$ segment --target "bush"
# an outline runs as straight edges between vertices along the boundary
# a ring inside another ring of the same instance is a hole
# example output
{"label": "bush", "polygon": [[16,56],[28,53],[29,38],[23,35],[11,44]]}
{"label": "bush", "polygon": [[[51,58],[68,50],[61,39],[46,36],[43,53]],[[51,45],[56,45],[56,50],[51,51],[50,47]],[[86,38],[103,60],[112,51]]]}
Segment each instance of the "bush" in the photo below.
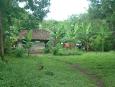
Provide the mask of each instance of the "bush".
{"label": "bush", "polygon": [[51,47],[49,42],[48,42],[45,47],[44,52],[45,53],[50,53]]}
{"label": "bush", "polygon": [[45,48],[44,51],[44,53],[50,53],[50,52],[49,48]]}
{"label": "bush", "polygon": [[57,55],[58,53],[58,48],[57,47],[53,47],[52,51],[53,55]]}
{"label": "bush", "polygon": [[6,48],[4,49],[5,53],[6,54],[12,54],[14,50],[13,48]]}
{"label": "bush", "polygon": [[59,42],[58,45],[57,43],[55,47],[52,47],[52,53],[55,55],[57,55],[60,48],[61,50],[62,46]]}
{"label": "bush", "polygon": [[62,48],[63,49],[59,49],[57,53],[57,55],[81,55],[82,53],[82,51],[81,51],[76,48],[72,49],[68,49]]}
{"label": "bush", "polygon": [[25,50],[23,48],[19,47],[17,47],[14,52],[14,55],[15,53],[16,57],[20,57],[24,56]]}

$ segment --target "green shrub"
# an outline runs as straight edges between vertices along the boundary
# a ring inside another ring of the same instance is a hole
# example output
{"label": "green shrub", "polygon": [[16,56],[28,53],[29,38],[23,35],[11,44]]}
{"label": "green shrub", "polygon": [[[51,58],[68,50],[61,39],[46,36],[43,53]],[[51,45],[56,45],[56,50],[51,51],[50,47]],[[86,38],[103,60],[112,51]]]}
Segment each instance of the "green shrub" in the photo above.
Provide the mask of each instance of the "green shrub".
{"label": "green shrub", "polygon": [[57,55],[58,53],[58,48],[57,47],[53,47],[52,50],[53,55]]}
{"label": "green shrub", "polygon": [[44,51],[44,53],[50,53],[50,52],[49,48],[45,48]]}
{"label": "green shrub", "polygon": [[61,50],[62,46],[59,42],[58,45],[57,43],[55,47],[52,47],[52,53],[55,55],[57,55],[60,48]]}
{"label": "green shrub", "polygon": [[5,53],[6,54],[12,54],[14,50],[13,48],[6,48],[4,49]]}
{"label": "green shrub", "polygon": [[20,57],[24,56],[25,52],[24,48],[18,47],[17,47],[14,52],[14,55],[15,53],[16,57]]}
{"label": "green shrub", "polygon": [[83,52],[77,49],[78,48],[69,49],[61,48],[63,49],[59,49],[57,53],[57,55],[81,55],[82,53]]}
{"label": "green shrub", "polygon": [[50,43],[48,42],[45,47],[44,52],[45,53],[50,53],[51,51],[50,52],[51,48]]}

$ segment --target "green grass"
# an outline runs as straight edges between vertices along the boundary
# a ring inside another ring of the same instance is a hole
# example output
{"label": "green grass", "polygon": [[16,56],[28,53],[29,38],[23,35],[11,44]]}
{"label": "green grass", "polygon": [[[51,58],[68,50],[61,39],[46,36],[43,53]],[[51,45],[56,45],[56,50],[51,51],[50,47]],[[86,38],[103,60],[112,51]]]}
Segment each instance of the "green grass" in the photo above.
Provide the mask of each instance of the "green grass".
{"label": "green grass", "polygon": [[[0,59],[0,87],[97,87],[94,81],[88,78],[89,77],[81,73],[80,72],[79,70],[71,68],[71,66],[70,65],[65,63],[66,62],[68,62],[72,64],[80,64],[83,68],[87,69],[92,73],[96,73],[99,77],[100,78],[104,80],[105,87],[115,87],[115,52],[103,53],[95,53],[91,52],[93,53],[85,53],[81,55],[67,56],[61,56],[45,55],[26,57],[22,58],[6,57],[8,61],[8,64],[3,63]],[[43,70],[39,70],[42,65],[44,66]]]}
{"label": "green grass", "polygon": [[67,62],[74,64],[80,64],[82,68],[84,68],[90,71],[90,73],[94,74],[95,73],[98,77],[98,78],[103,80],[104,82],[105,87],[115,87],[115,52],[102,53],[96,52],[98,53],[89,52],[91,53],[86,53],[82,55],[76,56],[71,56],[67,57],[67,56],[63,58],[56,58],[56,59]]}
{"label": "green grass", "polygon": [[[87,77],[82,75],[77,71],[72,70],[69,66],[61,62],[53,60],[53,59],[55,56],[41,56],[37,57],[21,58],[17,58],[7,57],[8,61],[9,60],[8,64],[4,64],[1,60],[0,63],[0,87],[77,87],[96,87],[93,82],[89,81]],[[43,65],[44,67],[44,69],[43,70],[39,70],[40,65]]]}

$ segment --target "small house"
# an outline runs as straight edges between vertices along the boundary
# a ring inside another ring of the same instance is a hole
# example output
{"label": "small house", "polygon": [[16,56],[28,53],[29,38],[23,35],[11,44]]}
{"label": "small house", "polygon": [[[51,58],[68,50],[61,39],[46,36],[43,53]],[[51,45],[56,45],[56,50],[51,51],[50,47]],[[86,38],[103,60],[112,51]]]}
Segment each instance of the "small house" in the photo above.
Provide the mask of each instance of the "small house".
{"label": "small house", "polygon": [[[47,43],[49,41],[50,33],[49,31],[41,29],[36,29],[32,30],[32,40],[31,40],[33,43],[31,48],[30,49],[30,53],[43,53]],[[21,30],[19,34],[19,43],[22,43],[22,41],[27,34],[28,32],[28,30]]]}

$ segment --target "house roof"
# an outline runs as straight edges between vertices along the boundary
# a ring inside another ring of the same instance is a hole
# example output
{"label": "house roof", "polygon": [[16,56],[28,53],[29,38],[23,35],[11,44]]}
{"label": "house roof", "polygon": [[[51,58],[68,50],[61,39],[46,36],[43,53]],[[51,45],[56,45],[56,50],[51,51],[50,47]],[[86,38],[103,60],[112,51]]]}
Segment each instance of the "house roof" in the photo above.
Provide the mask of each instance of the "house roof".
{"label": "house roof", "polygon": [[[46,30],[40,29],[34,29],[32,32],[32,40],[49,40],[50,34],[50,32]],[[27,35],[28,31],[29,30],[21,30],[21,32],[19,34],[19,39],[25,39],[23,38]]]}

